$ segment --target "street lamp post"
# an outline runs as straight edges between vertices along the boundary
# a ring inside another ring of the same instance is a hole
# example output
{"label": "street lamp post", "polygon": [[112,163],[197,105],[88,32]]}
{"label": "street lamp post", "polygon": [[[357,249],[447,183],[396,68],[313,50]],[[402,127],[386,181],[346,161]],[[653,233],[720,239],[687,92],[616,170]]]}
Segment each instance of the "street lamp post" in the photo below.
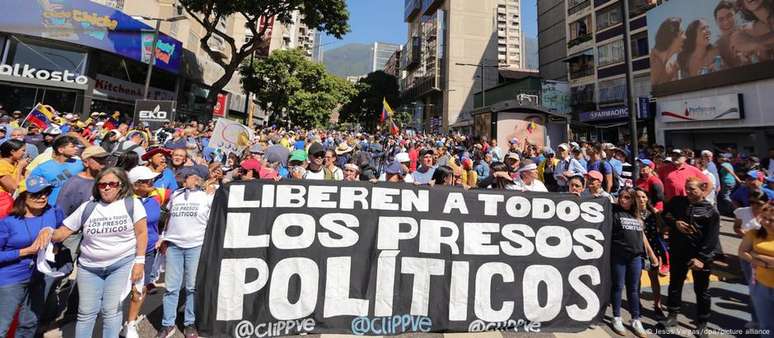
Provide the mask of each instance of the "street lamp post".
{"label": "street lamp post", "polygon": [[160,31],[160,26],[162,21],[171,22],[179,21],[187,18],[182,15],[166,18],[160,18],[141,16],[132,16],[136,19],[141,19],[151,21],[156,21],[150,53],[150,58],[147,69],[145,82],[143,95],[143,99],[148,100],[149,88],[151,79],[154,65],[156,60],[156,47],[158,42]]}
{"label": "street lamp post", "polygon": [[[456,63],[457,66],[470,66],[480,68],[481,75],[481,83],[482,103],[482,107],[486,107],[486,94],[485,79],[486,81],[485,72],[485,68],[500,68],[500,65],[487,65],[484,63],[475,64],[469,63]],[[484,60],[485,63],[488,60],[484,59]]]}
{"label": "street lamp post", "polygon": [[631,148],[630,163],[632,166],[632,178],[635,183],[639,176],[639,171],[637,161],[638,154],[639,152],[637,118],[636,105],[633,96],[632,79],[631,42],[628,4],[628,0],[619,0],[620,6],[623,12],[624,38],[624,55],[626,67],[626,83],[627,105],[630,121],[630,136]]}

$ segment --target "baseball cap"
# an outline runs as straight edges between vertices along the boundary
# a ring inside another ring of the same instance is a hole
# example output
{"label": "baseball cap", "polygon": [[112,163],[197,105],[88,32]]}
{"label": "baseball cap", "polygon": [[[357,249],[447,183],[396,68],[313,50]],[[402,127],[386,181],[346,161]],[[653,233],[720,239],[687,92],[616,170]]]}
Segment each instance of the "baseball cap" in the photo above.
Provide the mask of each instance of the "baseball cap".
{"label": "baseball cap", "polygon": [[300,149],[298,149],[291,152],[289,161],[299,161],[303,162],[307,160],[307,155],[305,151]]}
{"label": "baseball cap", "polygon": [[149,167],[141,166],[137,166],[129,171],[128,176],[130,182],[135,183],[140,180],[150,180],[155,178],[160,174],[152,171]]}
{"label": "baseball cap", "polygon": [[655,163],[648,159],[639,159],[639,163],[640,162],[645,165],[653,169],[655,168]]}
{"label": "baseball cap", "polygon": [[713,156],[713,153],[709,150],[702,150],[701,152],[701,156]]}
{"label": "baseball cap", "polygon": [[260,170],[261,166],[260,162],[258,160],[252,159],[247,159],[249,160],[242,161],[240,165],[243,169],[250,170]]}
{"label": "baseball cap", "polygon": [[54,186],[47,180],[41,176],[31,176],[25,181],[26,186],[26,190],[31,193],[37,193],[42,191],[45,189]]}
{"label": "baseball cap", "polygon": [[762,181],[764,180],[764,175],[761,171],[757,170],[751,170],[746,173],[748,179],[749,178],[750,178]]}
{"label": "baseball cap", "polygon": [[510,143],[511,144],[519,144],[519,142],[517,138],[513,138],[509,141]]}
{"label": "baseball cap", "polygon": [[50,126],[43,131],[43,134],[54,135],[61,135],[62,133],[61,129],[58,127],[54,126]]}
{"label": "baseball cap", "polygon": [[520,160],[520,157],[518,153],[513,152],[509,152],[506,156],[505,158],[507,159],[510,158],[517,160]]}
{"label": "baseball cap", "polygon": [[396,161],[394,161],[389,164],[385,170],[386,174],[401,174],[402,171],[401,168],[400,162]]}
{"label": "baseball cap", "polygon": [[207,179],[209,176],[209,170],[207,167],[196,165],[192,166],[185,166],[181,168],[177,171],[177,176],[182,177],[184,180],[190,176],[194,175],[198,176],[203,179]]}
{"label": "baseball cap", "polygon": [[315,142],[311,144],[308,150],[308,155],[316,155],[322,153],[323,153],[324,155],[325,151],[321,144],[316,142]]}
{"label": "baseball cap", "polygon": [[420,153],[420,157],[423,157],[429,154],[429,155],[433,155],[434,153],[432,149],[423,149]]}
{"label": "baseball cap", "polygon": [[264,154],[265,152],[264,147],[259,144],[254,144],[250,149],[250,153],[257,154]]}
{"label": "baseball cap", "polygon": [[558,147],[560,149],[562,149],[566,151],[567,150],[569,150],[569,146],[567,144],[563,143],[561,144],[559,144]]}
{"label": "baseball cap", "polygon": [[521,167],[518,171],[519,172],[523,172],[527,171],[536,170],[537,169],[537,165],[534,163],[530,163]]}
{"label": "baseball cap", "polygon": [[395,155],[395,159],[396,161],[401,163],[410,162],[410,158],[407,152],[401,152]]}
{"label": "baseball cap", "polygon": [[589,178],[601,181],[603,180],[603,176],[601,173],[601,172],[594,170],[590,171],[585,175]]}
{"label": "baseball cap", "polygon": [[89,146],[82,152],[81,157],[82,160],[86,160],[93,157],[100,158],[105,157],[109,155],[105,149],[100,146]]}

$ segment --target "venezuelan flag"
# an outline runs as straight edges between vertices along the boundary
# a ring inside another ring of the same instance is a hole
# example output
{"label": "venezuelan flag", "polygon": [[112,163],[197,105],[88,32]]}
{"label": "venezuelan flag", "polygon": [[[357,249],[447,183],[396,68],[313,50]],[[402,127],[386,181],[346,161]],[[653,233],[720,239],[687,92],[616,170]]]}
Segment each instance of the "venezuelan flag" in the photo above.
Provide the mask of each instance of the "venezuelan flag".
{"label": "venezuelan flag", "polygon": [[383,123],[386,121],[393,112],[392,108],[389,105],[386,100],[386,98],[383,98],[383,109],[380,118],[380,122]]}
{"label": "venezuelan flag", "polygon": [[27,121],[35,125],[41,129],[44,129],[51,125],[54,118],[53,108],[39,103],[32,110],[24,120]]}

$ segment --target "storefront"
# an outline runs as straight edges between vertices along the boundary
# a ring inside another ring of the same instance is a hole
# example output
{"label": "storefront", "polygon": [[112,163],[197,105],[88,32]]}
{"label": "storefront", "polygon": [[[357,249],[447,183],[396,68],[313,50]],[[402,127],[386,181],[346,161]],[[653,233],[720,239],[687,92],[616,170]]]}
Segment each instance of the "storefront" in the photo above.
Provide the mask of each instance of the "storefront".
{"label": "storefront", "polygon": [[[629,142],[631,131],[629,110],[627,106],[619,106],[578,113],[579,123],[573,123],[572,128],[573,138],[581,141],[596,142],[607,142],[620,144]],[[645,102],[646,107],[640,106],[638,113],[638,135],[642,138],[643,135],[648,135],[649,125],[647,110],[648,102]]]}
{"label": "storefront", "polygon": [[161,33],[156,46],[152,49],[153,29],[120,11],[85,0],[72,0],[63,5],[44,2],[19,0],[4,0],[3,5],[14,10],[0,11],[0,94],[0,102],[6,111],[20,110],[26,114],[37,102],[49,105],[62,113],[69,112],[86,115],[90,112],[121,112],[124,117],[131,117],[135,100],[142,98],[147,65],[152,51],[157,55],[149,98],[157,97],[165,99],[176,97],[177,75],[181,61],[182,43]]}
{"label": "storefront", "polygon": [[656,123],[657,127],[657,141],[661,144],[699,149],[725,150],[730,147],[742,152],[764,156],[769,148],[774,146],[774,115],[771,110],[774,105],[774,79],[764,80],[662,97],[657,98],[658,115]]}

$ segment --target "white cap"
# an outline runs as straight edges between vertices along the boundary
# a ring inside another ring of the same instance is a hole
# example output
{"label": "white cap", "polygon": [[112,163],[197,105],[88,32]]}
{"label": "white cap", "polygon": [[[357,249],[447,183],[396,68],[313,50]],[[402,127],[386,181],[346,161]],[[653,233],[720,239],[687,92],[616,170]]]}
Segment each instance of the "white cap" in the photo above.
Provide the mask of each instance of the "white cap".
{"label": "white cap", "polygon": [[709,157],[713,156],[713,153],[709,150],[703,150],[701,153],[702,156],[709,156]]}
{"label": "white cap", "polygon": [[402,163],[406,162],[410,162],[410,158],[407,152],[400,152],[395,155],[395,160]]}
{"label": "white cap", "polygon": [[518,172],[522,172],[534,170],[537,170],[537,165],[533,163],[529,163],[529,164],[522,166],[518,171]]}
{"label": "white cap", "polygon": [[569,150],[569,146],[567,144],[563,143],[558,145],[558,148],[562,149],[566,151]]}
{"label": "white cap", "polygon": [[150,168],[143,166],[137,166],[129,171],[128,176],[131,183],[135,183],[140,180],[147,180],[156,178],[160,174],[153,172]]}

